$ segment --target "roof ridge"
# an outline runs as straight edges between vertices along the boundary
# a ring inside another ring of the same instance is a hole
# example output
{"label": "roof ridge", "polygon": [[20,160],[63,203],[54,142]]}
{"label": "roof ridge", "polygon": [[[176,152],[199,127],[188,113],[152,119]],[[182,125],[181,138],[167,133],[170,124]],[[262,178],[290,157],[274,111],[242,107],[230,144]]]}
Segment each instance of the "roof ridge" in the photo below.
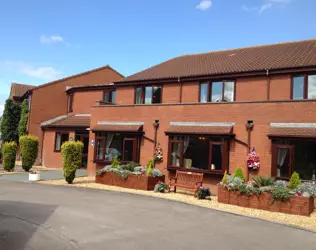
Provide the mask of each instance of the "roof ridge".
{"label": "roof ridge", "polygon": [[275,43],[260,45],[246,46],[248,47],[235,48],[219,50],[214,51],[197,53],[189,54],[182,55],[171,59],[170,60],[174,59],[188,56],[192,56],[208,54],[212,54],[216,53],[233,51],[249,49],[261,48],[266,47],[278,45],[290,44],[306,42],[316,41],[316,38],[312,38],[310,39],[302,40],[283,42]]}

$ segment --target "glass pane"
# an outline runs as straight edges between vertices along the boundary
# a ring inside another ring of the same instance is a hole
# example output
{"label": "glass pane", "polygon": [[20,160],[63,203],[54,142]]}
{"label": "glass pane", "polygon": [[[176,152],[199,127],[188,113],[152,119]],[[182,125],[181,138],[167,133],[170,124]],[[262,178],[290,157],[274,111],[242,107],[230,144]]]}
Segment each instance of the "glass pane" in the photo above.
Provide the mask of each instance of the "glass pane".
{"label": "glass pane", "polygon": [[61,145],[65,142],[69,140],[69,134],[62,134],[61,137]]}
{"label": "glass pane", "polygon": [[155,103],[161,103],[161,87],[156,87],[158,86],[154,87],[153,98],[152,102]]}
{"label": "glass pane", "polygon": [[55,150],[60,151],[61,149],[61,135],[62,134],[58,133],[57,132],[56,137]]}
{"label": "glass pane", "polygon": [[315,181],[316,177],[316,153],[315,155],[316,141],[298,140],[292,143],[294,143],[294,169],[299,175],[302,180],[311,180]]}
{"label": "glass pane", "polygon": [[300,77],[294,77],[293,80],[293,99],[304,99],[304,77],[302,76],[298,76]]}
{"label": "glass pane", "polygon": [[221,144],[211,144],[212,146],[212,153],[211,166],[211,170],[221,170],[222,168],[222,155],[223,145]]}
{"label": "glass pane", "polygon": [[277,148],[277,172],[276,176],[279,177],[285,177],[289,178],[290,162],[290,149],[286,148]]}
{"label": "glass pane", "polygon": [[88,154],[89,142],[89,136],[85,136],[83,137],[83,141],[84,147],[82,153],[84,154]]}
{"label": "glass pane", "polygon": [[104,96],[103,101],[105,102],[109,102],[110,100],[110,92],[104,92]]}
{"label": "glass pane", "polygon": [[124,159],[122,160],[127,161],[133,161],[134,143],[134,141],[132,140],[125,140],[124,155]]}
{"label": "glass pane", "polygon": [[102,139],[98,139],[96,144],[97,150],[96,148],[97,154],[96,158],[100,160],[103,159],[104,153],[105,152],[104,145],[104,140]]}
{"label": "glass pane", "polygon": [[171,145],[171,165],[174,166],[178,166],[179,168],[180,164],[180,142],[172,142]]}
{"label": "glass pane", "polygon": [[138,88],[136,88],[135,91],[136,92],[135,95],[135,104],[142,104],[142,88],[140,87]]}
{"label": "glass pane", "polygon": [[227,102],[233,102],[234,100],[234,91],[235,83],[233,82],[225,82],[224,85],[224,101]]}
{"label": "glass pane", "polygon": [[111,101],[114,105],[116,102],[116,91],[114,91],[116,90],[112,91],[112,99]]}
{"label": "glass pane", "polygon": [[212,96],[211,101],[214,102],[221,102],[222,100],[223,83],[221,82],[213,82],[212,85]]}
{"label": "glass pane", "polygon": [[150,87],[145,87],[145,104],[151,104],[152,102],[152,86],[148,86]]}
{"label": "glass pane", "polygon": [[206,170],[208,169],[209,161],[209,142],[205,137],[201,136],[186,136],[184,137],[183,162],[183,167],[189,169],[202,169]]}
{"label": "glass pane", "polygon": [[105,160],[109,161],[113,161],[115,156],[118,156],[118,158],[120,161],[122,156],[123,140],[123,136],[119,134],[109,133],[107,133],[106,140],[106,149]]}
{"label": "glass pane", "polygon": [[309,75],[308,78],[308,99],[316,99],[316,75]]}
{"label": "glass pane", "polygon": [[210,98],[208,98],[209,92],[209,84],[207,83],[202,83],[200,86],[200,101],[201,103],[205,103],[209,101],[208,99]]}

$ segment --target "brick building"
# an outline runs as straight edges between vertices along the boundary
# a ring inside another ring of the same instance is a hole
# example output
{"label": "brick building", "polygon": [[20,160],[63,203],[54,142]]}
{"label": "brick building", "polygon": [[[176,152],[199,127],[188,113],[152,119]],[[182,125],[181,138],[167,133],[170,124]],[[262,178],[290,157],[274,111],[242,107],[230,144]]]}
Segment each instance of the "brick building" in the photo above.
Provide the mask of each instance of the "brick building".
{"label": "brick building", "polygon": [[[222,51],[201,54],[180,56],[118,81],[110,88],[116,88],[116,104],[99,103],[92,106],[90,121],[90,138],[88,162],[88,173],[94,176],[95,170],[111,162],[114,155],[118,155],[121,161],[135,161],[145,165],[152,157],[155,143],[159,143],[164,151],[164,161],[155,165],[167,175],[173,175],[178,170],[204,173],[204,181],[206,185],[215,185],[222,177],[225,170],[231,174],[238,166],[247,173],[246,161],[248,152],[254,148],[259,155],[261,165],[259,171],[250,171],[249,175],[271,175],[282,179],[288,179],[295,169],[303,179],[315,179],[316,163],[316,98],[316,40],[303,41]],[[160,122],[157,131],[152,124]]]}

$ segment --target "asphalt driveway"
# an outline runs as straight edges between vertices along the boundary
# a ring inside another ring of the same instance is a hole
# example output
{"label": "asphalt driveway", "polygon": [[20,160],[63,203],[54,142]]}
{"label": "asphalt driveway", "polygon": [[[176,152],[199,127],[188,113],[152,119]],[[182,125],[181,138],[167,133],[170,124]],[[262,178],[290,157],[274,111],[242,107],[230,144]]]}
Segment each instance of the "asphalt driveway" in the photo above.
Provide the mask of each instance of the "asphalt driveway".
{"label": "asphalt driveway", "polygon": [[182,249],[194,250],[201,249],[240,249],[244,250],[281,249],[291,250],[302,249],[316,249],[316,233],[309,232],[259,220],[234,215],[162,199],[114,192],[56,186],[0,180],[0,249],[18,250],[23,249],[95,249],[113,249],[117,250],[132,249],[138,250],[161,249],[171,250]]}

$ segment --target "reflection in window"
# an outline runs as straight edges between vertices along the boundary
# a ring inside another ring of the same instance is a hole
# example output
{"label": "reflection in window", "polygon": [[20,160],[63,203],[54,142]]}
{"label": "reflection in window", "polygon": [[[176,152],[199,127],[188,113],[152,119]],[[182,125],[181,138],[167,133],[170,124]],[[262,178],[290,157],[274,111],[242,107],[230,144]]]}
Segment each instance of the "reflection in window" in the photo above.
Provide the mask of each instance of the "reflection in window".
{"label": "reflection in window", "polygon": [[67,133],[63,133],[57,132],[55,135],[55,151],[59,152],[60,150],[61,152],[61,147],[63,143],[69,140],[69,134]]}
{"label": "reflection in window", "polygon": [[316,99],[316,75],[309,75],[308,78],[308,99]]}
{"label": "reflection in window", "polygon": [[137,87],[135,90],[135,104],[142,104],[142,98],[143,100],[142,95],[142,89],[141,87]]}
{"label": "reflection in window", "polygon": [[295,100],[304,99],[304,76],[300,76],[298,77],[294,77],[293,80],[293,99]]}
{"label": "reflection in window", "polygon": [[152,86],[148,86],[150,87],[145,87],[145,104],[151,104],[152,102],[152,90],[153,92]]}
{"label": "reflection in window", "polygon": [[110,103],[115,104],[116,102],[116,90],[105,90],[103,96],[103,101],[107,103]]}
{"label": "reflection in window", "polygon": [[145,87],[139,87],[135,88],[135,104],[146,104],[161,103],[162,95],[162,91],[161,86],[147,86]]}
{"label": "reflection in window", "polygon": [[209,101],[208,99],[209,93],[209,83],[202,83],[200,86],[200,101],[201,103],[205,103]]}
{"label": "reflection in window", "polygon": [[161,103],[161,87],[159,86],[154,86],[153,89],[152,103]]}
{"label": "reflection in window", "polygon": [[212,82],[212,94],[211,101],[214,102],[221,102],[222,100],[223,86],[223,82]]}
{"label": "reflection in window", "polygon": [[234,100],[234,91],[235,83],[233,82],[224,82],[224,101],[229,102],[233,102]]}
{"label": "reflection in window", "polygon": [[277,148],[277,177],[289,178],[290,176],[290,149],[288,148]]}
{"label": "reflection in window", "polygon": [[209,140],[202,136],[185,136],[184,138],[183,167],[189,169],[199,169],[208,170],[209,166]]}
{"label": "reflection in window", "polygon": [[171,145],[171,164],[172,166],[176,166],[179,167],[180,165],[180,150],[181,146],[180,142],[172,142]]}

